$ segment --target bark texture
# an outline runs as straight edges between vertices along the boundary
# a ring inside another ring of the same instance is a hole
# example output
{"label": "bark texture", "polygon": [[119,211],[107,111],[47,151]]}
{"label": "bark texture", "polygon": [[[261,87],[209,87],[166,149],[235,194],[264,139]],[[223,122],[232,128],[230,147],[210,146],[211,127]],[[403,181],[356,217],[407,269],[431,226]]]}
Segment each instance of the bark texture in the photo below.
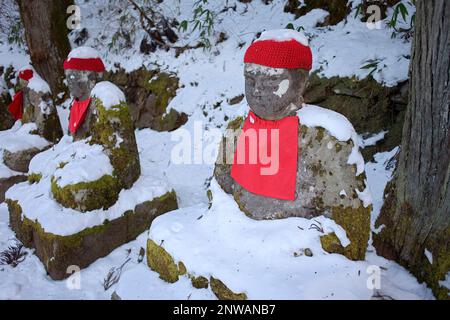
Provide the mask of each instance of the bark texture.
{"label": "bark texture", "polygon": [[63,62],[70,51],[70,44],[67,35],[69,31],[66,24],[66,20],[68,16],[66,12],[68,6],[73,4],[73,0],[17,0],[19,6],[21,18],[25,29],[25,34],[32,63],[36,70],[49,84],[54,96],[64,90],[63,80],[64,76]]}
{"label": "bark texture", "polygon": [[449,131],[450,123],[449,103],[450,99],[449,81],[450,73],[450,2],[446,0],[416,1],[417,8],[415,34],[411,65],[410,102],[407,110],[403,132],[401,153],[395,177],[385,190],[385,202],[375,227],[384,225],[381,231],[374,235],[374,244],[378,253],[388,258],[396,260],[417,276],[420,281],[425,281],[432,289],[437,298],[449,299],[449,290],[443,283],[450,270],[450,139]]}

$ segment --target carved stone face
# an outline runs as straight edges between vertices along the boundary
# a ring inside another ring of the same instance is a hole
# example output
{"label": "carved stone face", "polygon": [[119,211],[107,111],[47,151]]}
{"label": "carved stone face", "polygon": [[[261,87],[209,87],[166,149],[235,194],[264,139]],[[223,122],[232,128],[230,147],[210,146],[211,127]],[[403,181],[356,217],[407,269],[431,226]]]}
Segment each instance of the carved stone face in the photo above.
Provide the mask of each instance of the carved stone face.
{"label": "carved stone face", "polygon": [[65,70],[66,80],[67,78],[67,84],[70,92],[73,97],[78,100],[83,101],[89,98],[90,94],[96,83],[98,78],[98,73],[90,71],[69,70]]}
{"label": "carved stone face", "polygon": [[18,90],[22,90],[27,87],[28,83],[28,81],[20,78],[18,78],[18,80],[17,84]]}
{"label": "carved stone face", "polygon": [[254,64],[247,63],[244,70],[245,82],[245,92],[247,101],[252,111],[259,117],[268,120],[278,120],[288,116],[294,115],[303,103],[303,94],[308,81],[308,71],[300,69],[286,69],[272,68]]}

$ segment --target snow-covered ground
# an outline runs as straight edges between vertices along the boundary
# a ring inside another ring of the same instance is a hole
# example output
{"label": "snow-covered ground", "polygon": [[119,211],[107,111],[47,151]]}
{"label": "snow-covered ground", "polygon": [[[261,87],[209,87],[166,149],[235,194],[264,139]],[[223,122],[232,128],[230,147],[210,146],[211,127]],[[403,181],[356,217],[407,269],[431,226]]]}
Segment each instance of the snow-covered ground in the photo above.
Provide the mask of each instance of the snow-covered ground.
{"label": "snow-covered ground", "polygon": [[[136,135],[143,171],[164,181],[177,192],[181,209],[169,214],[201,216],[208,203],[206,193],[213,171],[213,163],[196,161],[197,150],[214,143],[214,130],[224,131],[227,121],[248,112],[245,100],[236,105],[229,105],[228,100],[244,93],[243,56],[246,49],[259,31],[282,28],[291,22],[296,27],[303,26],[305,33],[309,38],[314,58],[313,68],[325,76],[349,76],[364,77],[371,71],[360,68],[372,61],[379,61],[379,72],[374,73],[375,80],[391,86],[407,78],[410,49],[410,43],[398,38],[392,39],[390,30],[382,24],[382,29],[371,29],[354,17],[355,8],[346,21],[332,27],[314,28],[317,22],[323,20],[325,13],[321,10],[315,10],[297,20],[290,14],[283,12],[285,1],[275,0],[268,6],[256,0],[247,5],[236,1],[236,12],[229,10],[219,14],[216,19],[216,33],[225,32],[229,38],[208,51],[201,49],[187,50],[176,58],[174,52],[159,50],[149,55],[139,54],[139,44],[145,32],[138,30],[131,35],[132,47],[116,52],[107,48],[119,26],[118,17],[110,16],[108,8],[111,2],[106,0],[80,1],[82,16],[82,27],[86,27],[90,37],[84,45],[95,47],[103,56],[107,69],[113,70],[116,62],[129,71],[145,66],[150,69],[157,68],[176,72],[182,85],[169,107],[189,114],[189,122],[174,132],[157,132],[149,129],[137,130]],[[168,284],[158,278],[158,274],[147,268],[146,261],[138,262],[139,250],[146,247],[147,231],[133,241],[122,246],[81,272],[80,287],[76,285],[78,279],[71,278],[67,281],[53,281],[46,274],[43,266],[31,250],[26,250],[28,256],[15,268],[0,265],[0,299],[110,299],[114,290],[125,299],[216,299],[210,289],[194,289],[187,278],[183,276],[176,284]],[[249,281],[249,298],[287,298],[290,292],[292,298],[322,298],[326,299],[347,298],[369,299],[378,293],[367,289],[367,267],[374,265],[381,267],[381,288],[378,294],[396,299],[433,299],[431,291],[400,266],[376,255],[373,248],[369,246],[365,262],[352,262],[341,256],[316,254],[313,258],[299,257],[291,267],[297,265],[304,259],[315,259],[304,273],[290,273],[293,277],[288,282],[280,266],[279,272],[269,275],[266,282]],[[386,169],[387,162],[397,150],[375,155],[376,162],[366,164],[366,172],[373,199],[372,226],[381,207],[383,190],[391,175],[392,168]],[[17,69],[29,62],[29,58],[21,49],[0,44],[0,66],[12,64]],[[190,1],[169,0],[160,4],[167,15],[182,20],[191,18],[192,6]],[[192,137],[191,152],[192,163],[174,163],[171,158],[173,150],[179,143],[179,138],[186,134]],[[0,204],[0,250],[4,250],[16,238],[8,226],[8,216],[6,204]],[[132,259],[124,265],[119,283],[107,290],[103,289],[103,281],[111,267],[120,267],[128,258]],[[194,44],[199,40],[198,32],[183,32],[177,45]],[[63,127],[67,128],[67,109],[58,107]],[[284,286],[260,292],[260,286],[279,282]],[[224,6],[226,1],[210,1],[213,8],[219,12]],[[290,224],[289,220],[276,222],[283,226]],[[196,143],[196,139],[203,142],[203,147]],[[137,14],[132,9],[128,9],[133,16]],[[323,258],[331,259],[322,265]],[[360,1],[353,1],[354,9]],[[240,215],[236,221],[246,218]],[[365,141],[366,146],[374,141]],[[117,6],[125,3],[119,0]]]}

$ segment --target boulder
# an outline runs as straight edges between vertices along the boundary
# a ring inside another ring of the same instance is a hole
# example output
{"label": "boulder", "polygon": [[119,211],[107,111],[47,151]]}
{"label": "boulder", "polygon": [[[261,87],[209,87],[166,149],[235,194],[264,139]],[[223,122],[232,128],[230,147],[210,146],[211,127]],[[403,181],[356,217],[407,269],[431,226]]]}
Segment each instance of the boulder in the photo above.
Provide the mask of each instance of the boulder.
{"label": "boulder", "polygon": [[[279,219],[291,217],[301,217],[310,219],[322,215],[332,219],[344,229],[351,242],[344,252],[347,257],[354,260],[360,260],[364,259],[370,231],[370,193],[366,186],[364,170],[364,163],[358,150],[356,133],[346,118],[332,111],[313,106],[306,106],[299,111],[300,122],[298,164],[296,191],[296,201],[288,201],[270,198],[254,194],[243,188],[231,178],[231,164],[226,163],[226,159],[233,159],[234,147],[234,140],[226,137],[222,140],[218,159],[214,172],[214,177],[225,192],[232,194],[240,209],[249,217],[256,220]],[[321,113],[334,119],[331,130],[347,126],[350,135],[338,138],[326,129],[327,125],[306,125],[301,122],[307,122],[315,117],[321,119]],[[240,128],[244,122],[240,119],[231,123],[229,129]],[[233,130],[228,130],[229,135],[239,135]],[[352,159],[359,156],[358,160]]]}
{"label": "boulder", "polygon": [[363,149],[362,153],[366,161],[370,161],[375,153],[389,151],[401,144],[403,123],[407,104],[408,104],[408,81],[402,82],[393,87],[386,87],[376,81],[371,77],[360,80],[355,78],[341,77],[332,77],[330,78],[320,77],[314,72],[310,77],[308,86],[304,95],[305,102],[309,104],[316,104],[340,113],[347,117],[354,126],[357,132],[366,136],[376,134],[383,131],[387,132],[382,140],[378,141],[375,146],[368,146]]}
{"label": "boulder", "polygon": [[0,203],[2,203],[5,199],[5,194],[8,189],[15,184],[18,183],[28,180],[26,175],[14,175],[16,176],[4,177],[0,177]]}
{"label": "boulder", "polygon": [[3,160],[6,166],[12,170],[18,172],[27,173],[29,169],[29,165],[32,158],[37,154],[43,151],[45,149],[41,149],[33,147],[33,148],[11,152],[7,150],[4,150],[3,155]]}
{"label": "boulder", "polygon": [[149,227],[153,219],[163,213],[178,208],[175,192],[169,192],[161,196],[137,205],[134,209],[124,212],[122,216],[111,220],[105,220],[102,224],[84,229],[79,232],[68,235],[60,235],[46,231],[44,226],[38,221],[28,218],[22,211],[19,201],[7,199],[11,227],[15,232],[17,237],[26,247],[35,249],[35,253],[42,262],[50,277],[54,280],[63,280],[71,275],[68,271],[70,266],[76,266],[81,269],[86,267],[99,258],[107,256],[113,250],[123,244],[130,242]]}
{"label": "boulder", "polygon": [[173,109],[167,109],[170,102],[175,96],[176,92],[179,87],[179,80],[174,74],[158,71],[160,70],[148,70],[143,67],[127,74],[123,68],[115,72],[110,72],[105,74],[104,78],[117,84],[124,92],[130,107],[130,111],[135,128],[150,128],[157,131],[171,131],[178,128],[187,122],[187,115],[179,112]]}
{"label": "boulder", "polygon": [[3,79],[0,78],[0,127],[0,131],[6,130],[12,127],[15,121],[14,120],[7,108],[11,102],[11,99],[5,87],[2,87],[2,83]]}

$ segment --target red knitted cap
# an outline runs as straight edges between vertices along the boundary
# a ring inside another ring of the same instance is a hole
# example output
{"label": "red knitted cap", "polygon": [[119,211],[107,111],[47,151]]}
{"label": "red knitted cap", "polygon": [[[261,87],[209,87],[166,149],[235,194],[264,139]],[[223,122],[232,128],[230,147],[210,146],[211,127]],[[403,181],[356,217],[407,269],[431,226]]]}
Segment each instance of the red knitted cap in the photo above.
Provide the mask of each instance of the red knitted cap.
{"label": "red knitted cap", "polygon": [[20,70],[18,76],[19,78],[25,80],[25,81],[29,81],[33,76],[33,70],[29,69],[22,69],[24,70]]}
{"label": "red knitted cap", "polygon": [[[300,42],[298,39],[302,34],[296,35],[294,30],[281,30],[286,34],[281,34],[288,37],[285,39],[275,37],[271,39],[263,34],[261,36],[262,40],[257,40],[249,46],[245,54],[244,59],[244,63],[252,63],[274,68],[295,69],[299,69],[312,70],[312,53],[310,47]],[[289,35],[293,35],[293,37],[289,37]]]}
{"label": "red knitted cap", "polygon": [[105,71],[105,67],[101,58],[97,51],[95,49],[88,47],[79,47],[74,49],[69,53],[68,57],[64,62],[64,69],[70,69],[72,70],[102,72]]}

